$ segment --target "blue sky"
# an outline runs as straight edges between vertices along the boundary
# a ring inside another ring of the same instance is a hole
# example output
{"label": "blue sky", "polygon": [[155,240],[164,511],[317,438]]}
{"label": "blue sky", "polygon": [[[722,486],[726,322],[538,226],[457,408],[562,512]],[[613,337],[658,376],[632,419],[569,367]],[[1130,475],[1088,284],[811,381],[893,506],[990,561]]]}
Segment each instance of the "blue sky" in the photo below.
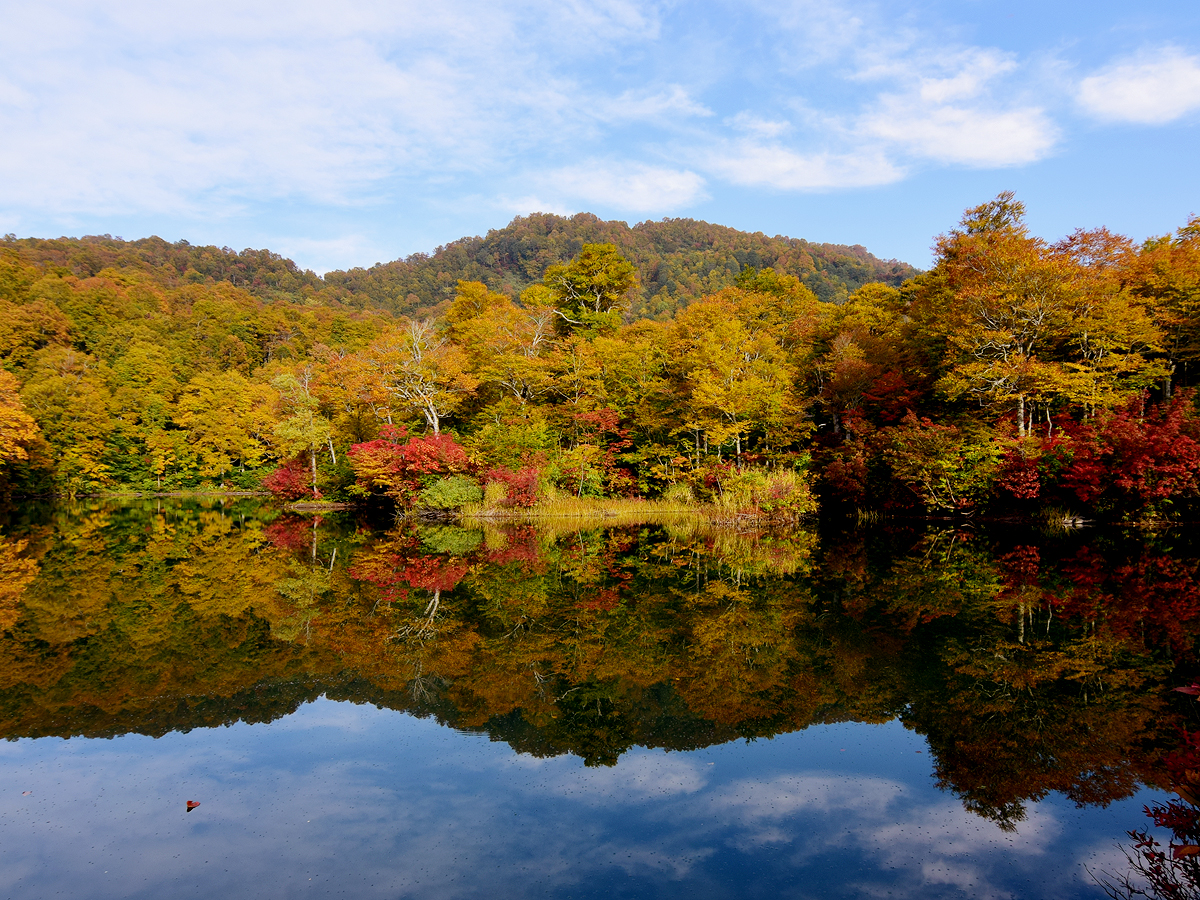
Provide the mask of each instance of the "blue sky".
{"label": "blue sky", "polygon": [[1200,4],[1193,2],[807,2],[639,2],[632,0],[481,2],[227,2],[0,2],[0,232],[39,236],[105,233],[277,250],[318,271],[389,260],[504,225],[518,213],[590,211],[612,219],[699,218],[748,230],[865,246],[878,255],[928,266],[933,237],[956,223],[963,209],[1011,188],[1028,205],[1031,228],[1049,239],[1100,224],[1138,239],[1175,230],[1200,209]]}

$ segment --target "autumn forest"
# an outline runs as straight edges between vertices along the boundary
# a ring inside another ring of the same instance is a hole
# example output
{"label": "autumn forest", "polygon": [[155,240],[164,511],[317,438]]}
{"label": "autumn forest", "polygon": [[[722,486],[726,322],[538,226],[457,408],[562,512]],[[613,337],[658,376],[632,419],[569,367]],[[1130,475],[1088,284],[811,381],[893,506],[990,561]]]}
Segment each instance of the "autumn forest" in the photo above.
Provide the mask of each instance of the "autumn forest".
{"label": "autumn forest", "polygon": [[1104,229],[1080,230],[1053,244],[1028,233],[1022,203],[1008,192],[971,210],[936,240],[934,266],[926,272],[852,248],[744,233],[687,219],[628,226],[588,215],[520,217],[504,229],[391,263],[317,276],[272,253],[118,238],[4,239],[0,244],[0,468],[8,496],[190,490],[270,490],[287,501],[384,498],[405,509],[526,508],[559,498],[642,498],[683,505],[723,504],[747,515],[788,521],[820,510],[915,514],[1070,515],[1125,520],[1180,516],[1200,499],[1200,424],[1192,391],[1200,349],[1200,219],[1139,245]]}

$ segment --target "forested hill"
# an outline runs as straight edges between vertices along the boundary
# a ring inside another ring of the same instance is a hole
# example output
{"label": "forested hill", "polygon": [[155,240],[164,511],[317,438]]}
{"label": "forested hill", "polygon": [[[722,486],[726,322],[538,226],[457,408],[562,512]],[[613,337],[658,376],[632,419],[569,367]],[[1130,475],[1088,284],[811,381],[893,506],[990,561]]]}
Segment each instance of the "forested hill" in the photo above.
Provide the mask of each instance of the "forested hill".
{"label": "forested hill", "polygon": [[771,237],[689,219],[676,219],[630,225],[582,213],[569,218],[540,213],[514,219],[506,228],[489,231],[486,237],[464,237],[433,252],[347,271],[332,271],[321,277],[268,250],[243,250],[168,242],[156,237],[127,241],[106,235],[77,238],[3,240],[29,263],[62,268],[79,277],[91,277],[106,268],[136,268],[147,272],[166,287],[219,282],[231,283],[266,301],[312,301],[381,309],[413,316],[451,299],[459,280],[479,281],[514,298],[524,287],[540,282],[547,266],[575,258],[584,243],[612,243],[638,267],[642,285],[630,311],[634,318],[670,319],[681,306],[732,284],[742,267],[769,268],[798,277],[821,299],[838,302],[865,283],[879,281],[897,286],[917,271],[906,263],[875,258],[864,247],[812,243],[798,238]]}
{"label": "forested hill", "polygon": [[548,266],[575,258],[584,243],[612,243],[639,269],[641,289],[631,308],[632,317],[665,320],[692,301],[733,284],[742,267],[771,268],[797,277],[821,299],[838,303],[863,284],[881,281],[895,286],[918,272],[907,263],[878,259],[861,246],[818,244],[799,239],[752,233],[689,219],[670,219],[633,226],[583,213],[568,218],[542,213],[516,218],[503,229],[489,231],[486,237],[464,238],[440,248],[430,256],[422,254],[365,269],[329,272],[324,283],[351,296],[368,296],[372,305],[408,314],[452,298],[458,280],[480,281],[497,291],[514,296],[531,284],[539,282]]}

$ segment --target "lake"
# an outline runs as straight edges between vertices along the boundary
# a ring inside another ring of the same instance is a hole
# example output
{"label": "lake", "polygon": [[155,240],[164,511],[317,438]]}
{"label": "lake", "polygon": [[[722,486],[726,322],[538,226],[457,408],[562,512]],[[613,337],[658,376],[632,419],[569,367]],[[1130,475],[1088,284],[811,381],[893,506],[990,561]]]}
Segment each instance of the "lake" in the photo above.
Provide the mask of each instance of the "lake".
{"label": "lake", "polygon": [[740,533],[690,526],[638,528],[392,525],[345,514],[302,518],[248,498],[26,505],[5,522],[0,553],[0,897],[864,897],[1104,897],[1097,880],[1127,872],[1128,830],[1149,827],[1142,806],[1169,796],[1161,758],[1197,720],[1196,702],[1171,689],[1195,679],[1200,553],[1186,532],[981,530],[932,524],[812,533]]}

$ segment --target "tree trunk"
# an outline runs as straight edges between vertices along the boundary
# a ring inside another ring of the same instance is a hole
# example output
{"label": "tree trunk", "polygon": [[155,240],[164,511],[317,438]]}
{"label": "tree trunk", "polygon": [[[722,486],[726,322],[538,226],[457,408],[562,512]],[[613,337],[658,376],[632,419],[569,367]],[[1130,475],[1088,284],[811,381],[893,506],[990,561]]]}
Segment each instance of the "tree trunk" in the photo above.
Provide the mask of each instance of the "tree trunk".
{"label": "tree trunk", "polygon": [[1017,413],[1016,417],[1018,433],[1017,434],[1018,438],[1023,438],[1025,435],[1025,398],[1023,394],[1019,394],[1018,399]]}

